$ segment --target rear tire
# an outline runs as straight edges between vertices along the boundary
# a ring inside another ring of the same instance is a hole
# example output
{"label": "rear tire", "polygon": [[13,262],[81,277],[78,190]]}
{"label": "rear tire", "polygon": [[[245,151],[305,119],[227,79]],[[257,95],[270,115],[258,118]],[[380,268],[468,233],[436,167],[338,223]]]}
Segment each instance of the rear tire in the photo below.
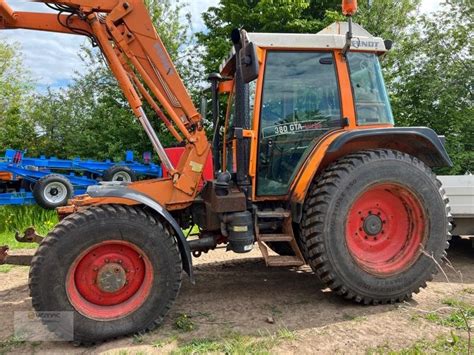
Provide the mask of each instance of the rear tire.
{"label": "rear tire", "polygon": [[392,303],[408,299],[429,281],[437,270],[436,262],[440,263],[447,250],[450,229],[448,200],[435,176],[428,167],[416,158],[394,150],[374,150],[355,153],[342,158],[331,165],[312,183],[304,206],[300,234],[307,260],[315,272],[324,283],[339,295],[365,304]]}
{"label": "rear tire", "polygon": [[[73,331],[74,341],[81,343],[93,343],[112,338],[150,330],[160,325],[180,290],[182,266],[180,254],[174,237],[159,219],[139,208],[117,205],[103,205],[94,207],[72,214],[61,221],[43,241],[33,259],[30,271],[30,291],[34,308],[38,313],[50,311],[72,312],[74,316]],[[61,329],[51,329],[64,338],[70,338],[70,334]]]}
{"label": "rear tire", "polygon": [[74,195],[74,189],[70,181],[64,176],[57,174],[50,174],[35,182],[33,189],[33,195],[38,205],[46,209],[53,209],[67,205],[68,201]]}

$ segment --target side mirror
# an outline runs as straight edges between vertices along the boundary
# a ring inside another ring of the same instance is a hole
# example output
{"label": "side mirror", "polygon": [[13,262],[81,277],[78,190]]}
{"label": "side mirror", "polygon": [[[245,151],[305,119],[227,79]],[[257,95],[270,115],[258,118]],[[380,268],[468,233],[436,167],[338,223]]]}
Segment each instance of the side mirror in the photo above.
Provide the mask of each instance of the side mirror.
{"label": "side mirror", "polygon": [[257,54],[257,50],[255,44],[251,42],[245,43],[240,52],[239,58],[241,66],[243,82],[249,83],[257,78],[259,73],[259,63]]}
{"label": "side mirror", "polygon": [[386,50],[388,50],[388,51],[392,49],[393,43],[393,41],[388,39],[383,41],[385,42],[384,43]]}

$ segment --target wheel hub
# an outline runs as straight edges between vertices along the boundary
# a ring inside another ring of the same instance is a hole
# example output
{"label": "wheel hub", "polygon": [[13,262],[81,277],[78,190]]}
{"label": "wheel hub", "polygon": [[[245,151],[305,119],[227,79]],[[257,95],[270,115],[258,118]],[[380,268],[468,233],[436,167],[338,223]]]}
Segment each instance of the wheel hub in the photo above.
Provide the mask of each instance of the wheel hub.
{"label": "wheel hub", "polygon": [[60,182],[52,182],[45,186],[43,193],[42,193],[45,200],[49,202],[54,204],[59,203],[63,201],[67,198],[67,194],[68,192],[66,186]]}
{"label": "wheel hub", "polygon": [[382,230],[383,225],[382,220],[378,215],[369,214],[365,219],[363,223],[363,229],[367,235],[374,236],[379,234]]}
{"label": "wheel hub", "polygon": [[423,207],[414,193],[408,189],[397,184],[381,183],[369,187],[356,198],[348,212],[346,224],[346,239],[348,250],[356,262],[366,271],[375,275],[391,275],[402,272],[415,262],[420,254],[421,247],[425,240],[427,230]]}
{"label": "wheel hub", "polygon": [[119,264],[115,263],[110,263],[102,267],[98,272],[96,281],[98,288],[104,292],[113,293],[117,292],[124,287],[127,281],[126,278],[126,272],[123,267]]}
{"label": "wheel hub", "polygon": [[67,288],[68,297],[77,311],[86,316],[99,319],[109,319],[123,316],[137,309],[144,302],[152,286],[154,276],[153,267],[143,251],[134,244],[119,240],[109,240],[94,245],[79,255],[69,270]]}

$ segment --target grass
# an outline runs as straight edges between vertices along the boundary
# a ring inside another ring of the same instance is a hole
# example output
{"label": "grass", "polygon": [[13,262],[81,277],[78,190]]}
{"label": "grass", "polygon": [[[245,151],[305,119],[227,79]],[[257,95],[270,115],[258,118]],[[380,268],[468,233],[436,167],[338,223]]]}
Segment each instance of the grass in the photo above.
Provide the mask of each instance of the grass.
{"label": "grass", "polygon": [[25,340],[19,337],[13,336],[11,336],[11,337],[4,340],[0,341],[0,354],[5,354],[22,345],[25,343]]}
{"label": "grass", "polygon": [[366,354],[371,355],[376,355],[380,354],[389,355],[411,355],[434,354],[468,354],[468,343],[467,339],[459,336],[452,332],[450,337],[448,336],[440,336],[434,341],[420,340],[408,347],[398,350],[391,349],[389,345],[386,344],[375,348],[366,349]]}
{"label": "grass", "polygon": [[172,354],[177,355],[204,354],[214,353],[237,354],[269,354],[274,347],[278,345],[283,341],[292,341],[296,339],[296,334],[283,327],[274,335],[254,337],[233,332],[225,336],[217,338],[204,338],[194,339],[173,351]]}
{"label": "grass", "polygon": [[179,314],[175,321],[175,325],[174,323],[175,328],[181,331],[185,332],[189,332],[195,330],[196,326],[189,315],[182,313],[183,314]]}
{"label": "grass", "polygon": [[35,227],[38,233],[44,235],[56,225],[58,221],[57,215],[55,211],[45,210],[38,206],[7,206],[3,207],[0,207],[0,245],[9,245],[11,249],[28,248],[35,248],[37,244],[25,243],[19,243],[13,238],[16,231],[22,232],[27,228],[33,226]]}
{"label": "grass", "polygon": [[11,265],[0,265],[0,273],[8,273],[16,266]]}
{"label": "grass", "polygon": [[461,301],[456,299],[449,298],[442,301],[443,304],[447,306],[453,308],[446,312],[435,312],[425,315],[425,319],[432,322],[445,326],[457,329],[468,330],[468,324],[474,321],[474,306]]}
{"label": "grass", "polygon": [[159,339],[155,340],[151,343],[153,348],[161,348],[178,340],[178,336],[176,335],[173,336],[166,339]]}
{"label": "grass", "polygon": [[132,343],[136,345],[141,344],[145,343],[144,342],[144,337],[143,335],[135,334],[133,337]]}
{"label": "grass", "polygon": [[474,288],[466,288],[461,291],[466,294],[474,295]]}
{"label": "grass", "polygon": [[[45,235],[58,223],[58,219],[56,211],[43,209],[38,206],[35,205],[31,206],[10,206],[0,207],[0,246],[7,245],[12,249],[24,249],[35,248],[38,246],[33,243],[20,243],[15,240],[14,236],[16,231],[22,232],[29,227],[35,227],[38,234]],[[199,233],[199,228],[194,226],[187,230],[183,231],[185,235]]]}

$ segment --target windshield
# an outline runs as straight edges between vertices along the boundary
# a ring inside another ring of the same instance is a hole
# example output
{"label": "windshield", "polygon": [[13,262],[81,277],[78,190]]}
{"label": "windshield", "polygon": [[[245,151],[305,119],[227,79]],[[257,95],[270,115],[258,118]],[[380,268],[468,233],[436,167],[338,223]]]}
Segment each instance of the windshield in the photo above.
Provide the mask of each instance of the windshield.
{"label": "windshield", "polygon": [[352,88],[353,90],[358,124],[363,125],[384,123],[393,124],[393,117],[381,70],[379,61],[375,54],[369,53],[365,53],[349,52],[348,56],[351,78]]}

